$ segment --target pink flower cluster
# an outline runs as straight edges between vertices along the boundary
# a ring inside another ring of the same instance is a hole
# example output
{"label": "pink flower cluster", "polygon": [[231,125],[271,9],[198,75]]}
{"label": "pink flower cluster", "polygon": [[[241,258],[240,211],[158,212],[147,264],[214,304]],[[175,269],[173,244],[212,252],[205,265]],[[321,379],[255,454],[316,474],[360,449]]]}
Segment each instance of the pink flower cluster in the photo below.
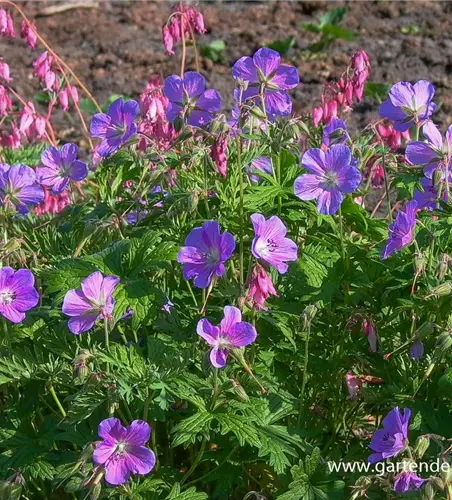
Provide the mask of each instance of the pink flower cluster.
{"label": "pink flower cluster", "polygon": [[274,286],[271,278],[262,265],[256,264],[253,269],[251,277],[249,281],[249,287],[246,300],[251,303],[254,308],[258,310],[266,310],[267,308],[265,304],[270,295],[279,296]]}
{"label": "pink flower cluster", "polygon": [[12,17],[10,13],[4,9],[0,9],[0,35],[7,37],[15,37],[16,33]]}
{"label": "pink flower cluster", "polygon": [[[159,148],[164,150],[168,148],[177,135],[173,126],[167,118],[167,110],[169,102],[168,98],[164,94],[163,87],[158,76],[153,76],[149,81],[145,89],[140,97],[141,117],[141,121],[138,125],[138,130],[155,140]],[[141,134],[138,148],[143,151],[149,146],[149,140]]]}
{"label": "pink flower cluster", "polygon": [[381,124],[377,125],[377,132],[381,139],[381,141],[392,149],[396,151],[400,149],[402,145],[402,138],[409,142],[410,138],[409,130],[402,132],[395,130],[393,124],[389,123],[388,125]]}
{"label": "pink flower cluster", "polygon": [[350,110],[355,103],[363,100],[365,84],[370,75],[370,60],[368,54],[363,50],[358,50],[352,57],[348,67],[339,80],[326,83],[322,97],[322,105],[313,109],[313,115],[314,125],[317,126],[321,123],[328,125],[333,117],[337,117],[340,110],[344,112]]}
{"label": "pink flower cluster", "polygon": [[174,55],[175,51],[173,49],[174,45],[183,39],[188,40],[193,39],[195,33],[206,33],[206,29],[204,23],[204,19],[202,13],[192,5],[182,2],[173,8],[173,11],[169,19],[162,29],[164,46],[169,55]]}
{"label": "pink flower cluster", "polygon": [[[33,63],[34,74],[50,97],[46,116],[38,113],[33,102],[24,100],[7,85],[12,79],[9,65],[0,58],[0,79],[5,85],[0,85],[0,116],[8,117],[13,111],[13,98],[17,99],[22,105],[19,124],[12,118],[4,123],[4,127],[0,134],[0,146],[18,148],[21,144],[21,135],[29,141],[43,138],[48,130],[51,138],[53,133],[50,120],[55,105],[59,102],[63,110],[68,111],[71,101],[77,107],[79,100],[78,89],[70,83],[60,66],[56,64],[54,56],[45,50]],[[31,49],[37,48],[38,36],[35,23],[24,19],[21,26],[21,37],[25,39]],[[4,9],[0,9],[0,36],[16,37],[13,19],[10,13]],[[5,131],[9,128],[9,133]]]}
{"label": "pink flower cluster", "polygon": [[220,174],[225,178],[227,177],[228,163],[228,144],[229,140],[227,135],[223,135],[218,137],[215,141],[211,148],[211,155],[217,167]]}
{"label": "pink flower cluster", "polygon": [[64,191],[59,194],[53,194],[49,188],[44,188],[44,201],[39,205],[35,207],[35,213],[40,216],[47,214],[57,214],[63,210],[67,206],[71,204],[71,199],[69,191]]}

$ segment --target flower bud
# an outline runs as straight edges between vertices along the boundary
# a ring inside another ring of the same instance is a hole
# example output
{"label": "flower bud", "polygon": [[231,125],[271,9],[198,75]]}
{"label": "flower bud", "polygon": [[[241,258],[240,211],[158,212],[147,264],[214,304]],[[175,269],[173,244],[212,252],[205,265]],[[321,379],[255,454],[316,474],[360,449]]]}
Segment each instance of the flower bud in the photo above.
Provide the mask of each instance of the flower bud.
{"label": "flower bud", "polygon": [[430,443],[430,440],[425,436],[419,436],[415,444],[414,451],[414,452],[419,459],[421,459],[429,447]]}
{"label": "flower bud", "polygon": [[378,349],[378,340],[376,328],[373,322],[371,321],[365,320],[363,324],[364,330],[365,335],[367,336],[370,347],[370,350],[375,353]]}
{"label": "flower bud", "polygon": [[434,485],[433,485],[431,481],[428,481],[425,486],[421,491],[421,498],[424,500],[434,500],[436,496],[436,489]]}
{"label": "flower bud", "polygon": [[437,325],[433,323],[424,323],[414,332],[413,337],[419,340],[421,340],[433,333]]}
{"label": "flower bud", "polygon": [[323,117],[323,111],[322,107],[317,107],[313,109],[313,118],[314,126],[317,127],[318,127]]}
{"label": "flower bud", "polygon": [[246,402],[250,400],[248,395],[241,384],[236,380],[232,380],[232,383],[234,391],[241,400]]}
{"label": "flower bud", "polygon": [[425,297],[428,298],[434,296],[443,296],[450,295],[452,292],[452,282],[448,281],[437,286],[430,290],[429,294]]}
{"label": "flower bud", "polygon": [[[442,469],[441,472],[441,478],[444,484],[447,485],[451,483],[452,481],[452,468],[449,463],[447,469],[447,470]],[[443,464],[442,467],[445,467]]]}
{"label": "flower bud", "polygon": [[414,260],[415,273],[419,275],[420,274],[424,272],[426,265],[427,260],[426,259],[424,255],[425,254],[417,253]]}
{"label": "flower bud", "polygon": [[410,351],[410,355],[413,360],[417,361],[423,357],[424,353],[424,344],[419,341],[414,344],[411,347]]}
{"label": "flower bud", "polygon": [[438,279],[441,280],[445,277],[449,269],[449,264],[451,260],[451,258],[446,254],[442,254],[438,266],[437,270],[438,274]]}
{"label": "flower bud", "polygon": [[187,209],[189,213],[194,213],[196,210],[198,205],[199,199],[199,195],[197,191],[193,191],[195,192],[190,193],[187,203]]}
{"label": "flower bud", "polygon": [[308,325],[310,325],[318,310],[317,306],[314,304],[309,304],[303,311],[301,315],[301,318],[303,322],[303,328],[306,329]]}

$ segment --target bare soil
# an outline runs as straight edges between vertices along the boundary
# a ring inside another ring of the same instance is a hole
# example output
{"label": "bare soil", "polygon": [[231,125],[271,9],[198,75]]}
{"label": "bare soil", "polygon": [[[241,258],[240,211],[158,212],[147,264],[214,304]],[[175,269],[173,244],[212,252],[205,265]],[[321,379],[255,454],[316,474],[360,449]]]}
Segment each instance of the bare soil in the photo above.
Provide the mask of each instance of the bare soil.
{"label": "bare soil", "polygon": [[[372,62],[371,80],[380,83],[393,83],[400,80],[430,79],[438,89],[438,100],[442,105],[435,118],[443,127],[451,122],[452,106],[451,78],[452,62],[452,31],[448,28],[452,20],[452,3],[432,1],[278,2],[263,2],[218,2],[202,4],[208,33],[199,39],[200,44],[207,44],[214,40],[225,40],[226,48],[223,63],[214,63],[209,59],[201,57],[201,70],[207,78],[210,86],[218,89],[222,94],[227,107],[231,107],[234,82],[229,68],[241,55],[251,55],[256,49],[269,42],[294,36],[296,41],[288,56],[288,61],[298,67],[303,83],[294,91],[295,109],[301,113],[309,111],[316,103],[322,90],[322,81],[339,76],[346,66],[350,55],[359,47],[369,52]],[[180,51],[173,57],[166,55],[161,42],[161,27],[170,13],[172,4],[168,2],[143,1],[129,2],[101,2],[94,8],[79,8],[45,17],[40,15],[43,9],[58,2],[20,2],[28,16],[35,17],[40,32],[81,78],[101,102],[114,93],[137,97],[153,74],[165,76],[178,72]],[[304,30],[301,23],[316,21],[322,13],[344,4],[350,9],[343,26],[357,34],[353,42],[336,41],[326,55],[308,59],[303,55],[317,36]],[[16,89],[23,95],[31,96],[39,89],[36,80],[32,78],[31,63],[36,54],[25,48],[23,41],[0,39],[0,54],[11,67]],[[353,120],[362,124],[377,116],[377,103],[370,100],[357,107]],[[193,53],[189,50],[186,68],[195,69]]]}

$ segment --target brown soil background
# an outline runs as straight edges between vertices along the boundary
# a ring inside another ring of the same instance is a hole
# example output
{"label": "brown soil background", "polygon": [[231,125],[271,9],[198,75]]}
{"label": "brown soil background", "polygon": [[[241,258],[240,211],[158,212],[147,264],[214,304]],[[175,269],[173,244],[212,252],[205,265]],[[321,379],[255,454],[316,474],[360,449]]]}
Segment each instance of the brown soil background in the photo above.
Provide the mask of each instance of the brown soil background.
{"label": "brown soil background", "polygon": [[[451,122],[452,106],[451,78],[452,62],[452,32],[449,28],[452,20],[452,3],[427,1],[285,2],[217,2],[201,4],[208,32],[198,40],[203,45],[218,39],[224,40],[227,45],[223,64],[217,64],[206,58],[201,59],[201,70],[208,80],[210,85],[221,92],[227,108],[231,108],[234,83],[230,69],[235,60],[244,55],[252,55],[256,49],[269,42],[294,36],[296,41],[287,58],[289,62],[297,66],[303,82],[293,93],[296,111],[303,113],[311,110],[319,98],[324,80],[338,77],[345,68],[351,54],[359,47],[369,52],[372,62],[371,80],[380,83],[393,83],[400,80],[430,79],[438,89],[437,100],[442,106],[435,118],[443,127]],[[34,17],[40,32],[81,78],[102,103],[112,94],[122,94],[137,97],[152,74],[159,74],[164,77],[179,71],[180,48],[176,52],[176,56],[168,56],[164,51],[161,40],[161,27],[170,13],[172,3],[147,1],[125,2],[100,2],[96,8],[80,8],[45,17],[39,15],[43,8],[64,2],[23,2],[19,4],[30,17]],[[316,21],[320,15],[331,9],[345,4],[350,9],[343,26],[358,35],[353,42],[336,41],[324,57],[308,60],[302,54],[318,36],[304,30],[301,23]],[[32,76],[31,62],[38,54],[25,48],[23,40],[0,39],[0,54],[11,67],[15,87],[21,95],[31,97],[38,89],[38,84]],[[352,121],[363,125],[377,116],[378,104],[369,100],[357,107]],[[186,68],[194,69],[194,59],[190,49]],[[414,28],[417,34],[403,34],[403,30]]]}

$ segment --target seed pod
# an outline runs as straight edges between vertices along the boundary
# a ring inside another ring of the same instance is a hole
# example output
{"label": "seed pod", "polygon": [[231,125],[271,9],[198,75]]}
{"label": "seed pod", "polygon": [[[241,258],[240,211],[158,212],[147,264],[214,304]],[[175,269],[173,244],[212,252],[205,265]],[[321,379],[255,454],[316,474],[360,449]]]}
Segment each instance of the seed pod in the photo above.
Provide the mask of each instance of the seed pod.
{"label": "seed pod", "polygon": [[417,456],[420,460],[421,459],[429,447],[430,443],[430,440],[425,436],[420,436],[417,440],[414,448],[414,452]]}
{"label": "seed pod", "polygon": [[434,296],[443,296],[450,295],[452,292],[452,282],[449,281],[441,284],[437,286],[430,290],[430,291],[426,297],[427,298]]}

